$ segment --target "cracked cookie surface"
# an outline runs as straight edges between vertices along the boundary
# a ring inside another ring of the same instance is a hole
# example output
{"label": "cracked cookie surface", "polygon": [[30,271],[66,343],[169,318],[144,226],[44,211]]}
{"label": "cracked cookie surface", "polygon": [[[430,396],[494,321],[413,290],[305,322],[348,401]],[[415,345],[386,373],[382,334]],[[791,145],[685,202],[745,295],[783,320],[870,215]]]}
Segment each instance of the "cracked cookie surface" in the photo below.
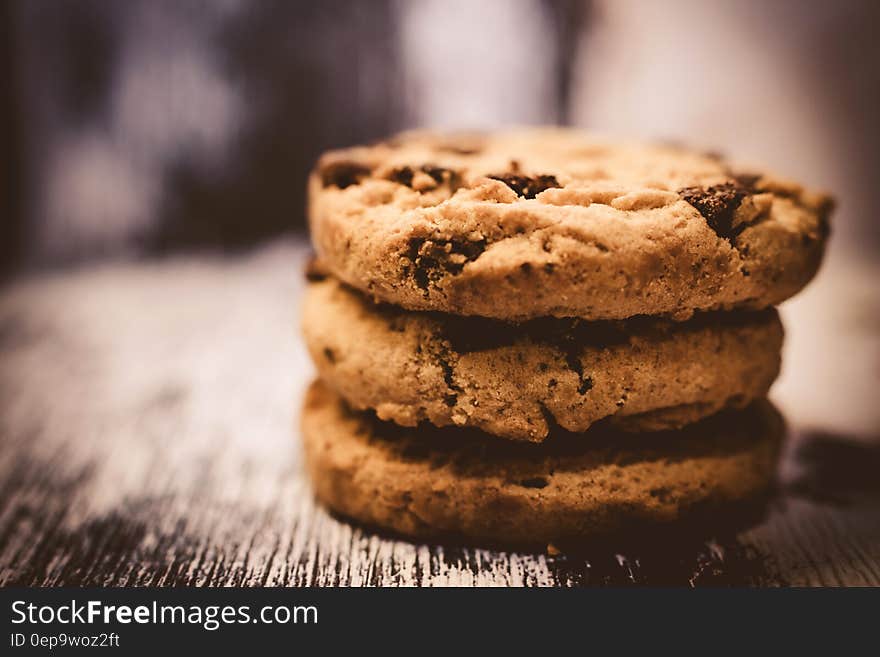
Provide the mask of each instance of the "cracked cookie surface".
{"label": "cracked cookie surface", "polygon": [[604,418],[628,431],[657,430],[680,427],[730,406],[741,406],[764,396],[779,372],[783,330],[775,310],[701,314],[684,323],[645,317],[621,321],[598,322],[545,318],[514,325],[497,320],[408,311],[384,304],[376,304],[360,293],[317,271],[306,289],[302,320],[306,344],[322,379],[357,409],[373,409],[381,419],[412,427],[423,421],[439,426],[470,426],[509,439],[541,442],[555,423],[572,432],[583,432]]}
{"label": "cracked cookie surface", "polygon": [[827,237],[831,199],[755,170],[738,170],[720,158],[670,145],[605,141],[568,129],[532,129],[483,135],[408,133],[375,145],[328,152],[319,161],[309,181],[309,221],[316,250],[335,276],[375,297],[406,308],[516,320],[550,316],[605,320],[644,314],[686,319],[695,311],[738,308],[759,309],[779,303],[800,290],[817,272]]}
{"label": "cracked cookie surface", "polygon": [[306,465],[318,499],[335,511],[362,522],[421,539],[462,537],[470,540],[529,545],[564,544],[568,541],[683,520],[696,513],[711,514],[732,504],[764,496],[772,485],[784,424],[777,411],[764,399],[740,411],[730,411],[663,436],[608,433],[589,447],[578,437],[559,431],[541,446],[495,440],[473,429],[409,429],[378,421],[371,414],[352,411],[324,384],[316,381],[307,392],[302,420]]}

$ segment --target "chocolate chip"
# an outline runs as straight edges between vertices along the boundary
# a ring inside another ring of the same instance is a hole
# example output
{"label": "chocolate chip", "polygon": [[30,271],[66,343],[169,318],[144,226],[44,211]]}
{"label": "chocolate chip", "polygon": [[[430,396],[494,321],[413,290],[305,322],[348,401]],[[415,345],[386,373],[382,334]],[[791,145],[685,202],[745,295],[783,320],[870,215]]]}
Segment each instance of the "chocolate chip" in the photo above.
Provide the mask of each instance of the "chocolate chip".
{"label": "chocolate chip", "polygon": [[711,228],[721,237],[730,239],[736,236],[744,227],[733,227],[733,221],[735,212],[745,198],[754,191],[753,187],[735,180],[708,187],[689,187],[678,190],[682,198],[696,209],[704,217]]}
{"label": "chocolate chip", "polygon": [[540,489],[545,487],[549,485],[549,480],[545,477],[532,477],[524,479],[518,482],[518,485],[523,487]]}
{"label": "chocolate chip", "polygon": [[589,376],[583,376],[581,373],[580,377],[581,377],[580,383],[578,389],[579,394],[583,395],[590,390],[593,386],[592,378]]}
{"label": "chocolate chip", "polygon": [[344,189],[352,185],[358,184],[372,172],[369,168],[359,163],[347,161],[329,163],[322,167],[319,172],[324,187],[335,186],[341,189]]}
{"label": "chocolate chip", "polygon": [[486,239],[481,239],[479,240],[470,240],[466,241],[452,240],[453,249],[453,253],[460,253],[466,256],[468,263],[479,257],[482,254],[486,247]]}
{"label": "chocolate chip", "polygon": [[388,179],[394,182],[410,187],[412,186],[412,182],[414,175],[413,169],[409,166],[397,167],[389,174]]}
{"label": "chocolate chip", "polygon": [[335,354],[332,349],[328,348],[324,348],[323,352],[324,356],[329,363],[333,364],[336,360]]}
{"label": "chocolate chip", "polygon": [[557,344],[557,347],[561,349],[568,368],[575,373],[578,377],[579,382],[578,387],[578,393],[582,395],[586,394],[593,386],[592,378],[583,372],[583,366],[580,357],[581,349],[579,345],[569,340]]}
{"label": "chocolate chip", "polygon": [[448,169],[431,165],[423,165],[420,170],[429,175],[438,185],[443,183],[445,177],[449,174],[450,179],[452,172]]}
{"label": "chocolate chip", "polygon": [[[450,169],[429,164],[426,164],[419,167],[417,170],[426,174],[431,177],[435,184],[439,186],[447,182],[453,191],[460,186],[460,176],[457,172]],[[389,180],[410,187],[412,187],[416,170],[410,166],[402,166],[392,170],[388,177]]]}
{"label": "chocolate chip", "polygon": [[539,175],[534,177],[530,177],[513,173],[500,174],[488,175],[489,178],[502,182],[510,188],[519,196],[529,199],[533,199],[538,194],[548,189],[561,187],[554,175]]}
{"label": "chocolate chip", "polygon": [[415,267],[413,276],[417,286],[426,290],[431,280],[430,274],[437,266],[436,260],[431,259],[427,259],[420,257],[419,259],[414,261]]}
{"label": "chocolate chip", "polygon": [[[413,278],[418,286],[426,290],[430,283],[442,277],[444,273],[457,274],[461,272],[465,264],[476,260],[486,248],[486,243],[485,239],[473,241],[460,239],[434,240],[424,237],[410,238],[407,251],[403,256],[412,263],[410,271]],[[455,259],[451,256],[463,256]]]}
{"label": "chocolate chip", "polygon": [[452,363],[453,356],[446,345],[441,340],[432,349],[437,363],[440,367],[443,373],[444,381],[448,390],[444,396],[444,403],[451,408],[457,404],[458,400],[458,395],[462,389],[455,383],[454,370]]}

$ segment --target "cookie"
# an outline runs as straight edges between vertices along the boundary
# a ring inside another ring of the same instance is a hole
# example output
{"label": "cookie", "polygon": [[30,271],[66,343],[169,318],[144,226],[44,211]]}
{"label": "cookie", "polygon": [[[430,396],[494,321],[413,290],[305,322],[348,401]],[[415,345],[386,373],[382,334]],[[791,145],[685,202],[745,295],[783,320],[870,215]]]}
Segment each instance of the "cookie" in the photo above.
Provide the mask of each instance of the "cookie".
{"label": "cookie", "polygon": [[766,394],[779,371],[783,331],[776,310],[702,314],[682,323],[652,318],[599,322],[546,318],[513,325],[498,320],[408,311],[384,304],[378,305],[332,278],[313,277],[305,296],[302,321],[305,341],[322,379],[357,409],[374,409],[380,418],[411,427],[424,420],[438,426],[465,425],[511,439],[543,441],[554,423],[571,432],[585,432],[594,422],[606,418],[628,430],[656,430],[680,427],[730,406],[742,406]]}
{"label": "cookie", "polygon": [[645,314],[685,319],[695,311],[741,308],[762,310],[795,294],[813,277],[820,263],[828,233],[829,198],[759,171],[735,169],[720,157],[666,144],[641,144],[597,139],[578,131],[563,129],[533,129],[479,136],[447,136],[413,132],[376,145],[329,152],[322,156],[309,180],[309,221],[316,250],[336,277],[378,299],[407,308],[515,320],[549,316],[605,320]]}
{"label": "cookie", "polygon": [[409,429],[376,420],[374,416],[349,410],[340,397],[318,381],[307,392],[302,421],[305,458],[317,498],[336,512],[359,521],[419,539],[456,538],[514,545],[564,544],[569,541],[669,523],[764,496],[772,485],[784,422],[769,402],[762,400],[743,410],[726,412],[662,437],[650,434],[607,435],[590,443],[561,431],[541,445],[497,440],[471,429]]}

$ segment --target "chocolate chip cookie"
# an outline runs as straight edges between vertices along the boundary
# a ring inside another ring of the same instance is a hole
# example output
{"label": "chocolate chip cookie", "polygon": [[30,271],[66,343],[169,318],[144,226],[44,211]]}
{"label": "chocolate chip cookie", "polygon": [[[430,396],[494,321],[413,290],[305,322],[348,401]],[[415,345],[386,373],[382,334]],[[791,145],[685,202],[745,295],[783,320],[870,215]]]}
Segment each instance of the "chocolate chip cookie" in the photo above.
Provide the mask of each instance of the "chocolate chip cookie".
{"label": "chocolate chip cookie", "polygon": [[421,539],[454,537],[515,545],[557,544],[617,532],[628,528],[660,525],[764,495],[772,485],[783,420],[767,401],[757,402],[743,410],[726,412],[664,436],[628,434],[618,435],[608,428],[588,442],[558,429],[542,446],[497,440],[471,429],[409,429],[382,422],[370,414],[349,410],[340,397],[318,381],[308,390],[302,421],[306,463],[318,498],[334,511],[362,522]]}
{"label": "chocolate chip cookie", "polygon": [[378,299],[406,308],[514,320],[548,316],[604,320],[656,314],[684,320],[696,311],[765,308],[787,299],[811,280],[820,263],[828,233],[829,198],[762,172],[736,168],[720,157],[671,145],[601,140],[571,129],[533,129],[484,135],[405,134],[377,145],[328,152],[321,158],[309,180],[309,220],[316,249],[334,276]]}
{"label": "chocolate chip cookie", "polygon": [[766,394],[779,371],[783,330],[775,310],[701,314],[685,322],[648,318],[600,322],[546,318],[513,325],[497,320],[408,311],[374,302],[332,278],[313,273],[305,297],[302,322],[306,343],[322,379],[356,409],[373,409],[381,419],[412,427],[425,420],[437,426],[457,425],[476,427],[488,433],[518,440],[543,441],[555,423],[572,432],[583,432],[603,417],[629,431],[677,428],[730,406],[741,407]]}

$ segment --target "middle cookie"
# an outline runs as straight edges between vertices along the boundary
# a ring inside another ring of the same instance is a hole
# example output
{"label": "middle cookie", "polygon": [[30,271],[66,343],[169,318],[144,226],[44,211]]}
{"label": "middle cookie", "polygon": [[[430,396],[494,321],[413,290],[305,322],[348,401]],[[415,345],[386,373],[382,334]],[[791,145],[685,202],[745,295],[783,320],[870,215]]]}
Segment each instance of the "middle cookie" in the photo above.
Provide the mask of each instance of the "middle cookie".
{"label": "middle cookie", "polygon": [[593,322],[547,318],[514,325],[495,320],[402,310],[393,306],[379,305],[329,277],[318,277],[309,284],[302,315],[305,341],[322,379],[356,409],[374,409],[380,419],[411,427],[425,420],[437,426],[459,425],[476,427],[488,433],[516,440],[543,441],[554,422],[570,432],[584,433],[592,423],[605,419],[628,430],[647,431],[678,428],[730,406],[740,407],[765,395],[779,372],[783,330],[776,311],[708,313],[682,323],[645,317],[615,322]]}

